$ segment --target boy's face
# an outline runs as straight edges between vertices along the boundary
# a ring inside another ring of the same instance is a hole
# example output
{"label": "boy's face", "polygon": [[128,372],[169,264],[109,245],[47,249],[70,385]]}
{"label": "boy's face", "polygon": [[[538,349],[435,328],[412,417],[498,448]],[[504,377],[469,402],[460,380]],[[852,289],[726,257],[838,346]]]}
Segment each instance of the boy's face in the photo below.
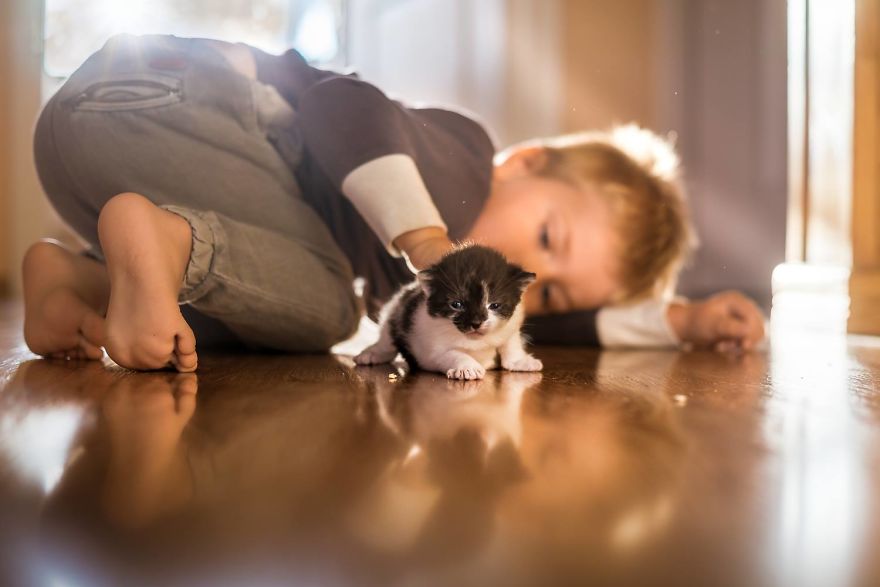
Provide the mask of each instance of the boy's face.
{"label": "boy's face", "polygon": [[620,287],[617,275],[618,241],[612,224],[611,211],[594,188],[578,188],[557,179],[537,176],[531,170],[528,160],[530,149],[515,154],[496,168],[490,197],[468,236],[472,240],[498,249],[512,261],[537,274],[537,280],[524,294],[525,313],[534,315],[594,308],[609,303]]}

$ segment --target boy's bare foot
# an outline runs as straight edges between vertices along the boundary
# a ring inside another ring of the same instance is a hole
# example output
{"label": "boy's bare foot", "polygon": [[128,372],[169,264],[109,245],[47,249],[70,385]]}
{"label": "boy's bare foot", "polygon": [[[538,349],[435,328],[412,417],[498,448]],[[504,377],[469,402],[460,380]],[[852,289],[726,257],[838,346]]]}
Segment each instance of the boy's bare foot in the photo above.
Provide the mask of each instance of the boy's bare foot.
{"label": "boy's bare foot", "polygon": [[121,366],[139,370],[160,369],[172,364],[180,372],[194,371],[197,366],[194,334],[182,316],[177,301],[192,246],[191,228],[186,220],[175,214],[161,209],[140,194],[126,193],[112,197],[104,206],[99,217],[98,232],[107,263],[111,291],[106,320],[106,351]]}
{"label": "boy's bare foot", "polygon": [[24,336],[26,344],[33,353],[52,358],[102,359],[105,339],[105,322],[103,316],[106,310],[109,293],[109,283],[105,268],[94,260],[75,254],[56,242],[42,241],[31,246],[25,254],[22,267],[25,308]]}

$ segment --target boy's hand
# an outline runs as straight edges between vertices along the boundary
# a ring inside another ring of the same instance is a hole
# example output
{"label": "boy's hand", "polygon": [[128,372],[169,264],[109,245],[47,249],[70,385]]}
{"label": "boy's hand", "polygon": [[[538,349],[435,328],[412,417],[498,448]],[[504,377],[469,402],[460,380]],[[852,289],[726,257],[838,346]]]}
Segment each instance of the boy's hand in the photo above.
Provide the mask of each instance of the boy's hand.
{"label": "boy's hand", "polygon": [[692,302],[684,304],[672,303],[667,311],[670,324],[681,341],[700,347],[710,347],[720,351],[739,349],[750,350],[764,338],[764,315],[752,300],[737,291],[727,291],[712,296],[702,301]]}
{"label": "boy's hand", "polygon": [[442,256],[453,248],[453,244],[449,239],[445,230],[439,227],[425,227],[404,233],[393,240],[393,245],[405,253],[411,265],[417,270],[422,270],[439,261]]}

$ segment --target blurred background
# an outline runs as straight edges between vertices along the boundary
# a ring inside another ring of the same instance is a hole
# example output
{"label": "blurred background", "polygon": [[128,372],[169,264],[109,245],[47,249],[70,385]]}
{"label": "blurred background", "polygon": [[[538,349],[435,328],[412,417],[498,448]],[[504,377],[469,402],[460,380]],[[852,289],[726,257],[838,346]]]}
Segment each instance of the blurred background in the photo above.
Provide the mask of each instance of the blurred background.
{"label": "blurred background", "polygon": [[241,41],[278,53],[293,45],[319,67],[350,68],[402,100],[456,105],[470,110],[488,125],[500,148],[522,139],[635,122],[675,139],[680,155],[702,245],[682,279],[680,293],[696,297],[727,288],[742,289],[769,310],[773,269],[783,263],[808,261],[845,269],[850,263],[849,224],[851,183],[853,0],[376,0],[3,0],[0,8],[0,180],[0,279],[12,293],[18,290],[18,263],[27,244],[42,236],[69,238],[46,204],[34,174],[30,151],[31,131],[40,106],[73,70],[112,34],[157,32]]}

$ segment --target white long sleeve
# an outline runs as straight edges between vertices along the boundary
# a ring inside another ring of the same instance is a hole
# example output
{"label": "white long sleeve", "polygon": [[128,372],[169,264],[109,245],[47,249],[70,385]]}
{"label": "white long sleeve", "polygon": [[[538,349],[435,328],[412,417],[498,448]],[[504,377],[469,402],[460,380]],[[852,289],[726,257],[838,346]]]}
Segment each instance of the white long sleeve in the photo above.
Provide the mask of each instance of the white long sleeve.
{"label": "white long sleeve", "polygon": [[668,309],[673,300],[665,299],[650,299],[632,304],[604,307],[597,313],[596,324],[599,341],[603,347],[616,348],[677,347],[681,343],[668,321]]}
{"label": "white long sleeve", "polygon": [[448,229],[429,193],[413,159],[405,154],[391,154],[374,159],[357,167],[344,178],[341,187],[343,193],[352,203],[392,256],[401,258],[402,254],[391,242],[399,236],[411,230],[432,226]]}

